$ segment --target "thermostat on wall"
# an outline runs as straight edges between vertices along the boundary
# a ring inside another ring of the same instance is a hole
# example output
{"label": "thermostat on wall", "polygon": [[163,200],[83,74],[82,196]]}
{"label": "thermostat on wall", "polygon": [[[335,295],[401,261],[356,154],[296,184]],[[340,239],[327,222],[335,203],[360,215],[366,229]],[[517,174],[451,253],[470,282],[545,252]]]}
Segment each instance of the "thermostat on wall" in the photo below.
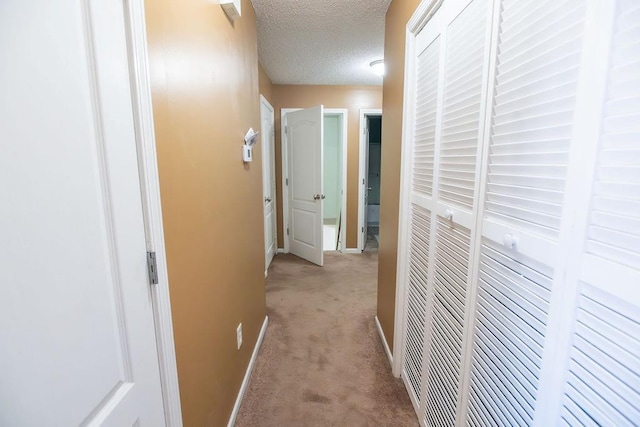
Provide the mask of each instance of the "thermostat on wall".
{"label": "thermostat on wall", "polygon": [[243,148],[243,161],[246,162],[251,162],[252,160],[252,146],[244,145]]}
{"label": "thermostat on wall", "polygon": [[258,141],[258,135],[260,131],[256,132],[250,127],[244,138],[245,142],[243,146],[243,162],[252,162],[252,148]]}
{"label": "thermostat on wall", "polygon": [[227,15],[230,19],[234,21],[241,16],[241,0],[220,0],[220,4]]}

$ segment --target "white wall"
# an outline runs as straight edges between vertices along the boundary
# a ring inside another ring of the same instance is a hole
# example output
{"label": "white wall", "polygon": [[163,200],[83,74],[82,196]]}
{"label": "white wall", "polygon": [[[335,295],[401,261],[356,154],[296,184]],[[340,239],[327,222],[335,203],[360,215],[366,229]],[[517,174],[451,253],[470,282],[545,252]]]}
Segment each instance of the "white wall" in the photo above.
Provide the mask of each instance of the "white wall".
{"label": "white wall", "polygon": [[340,115],[332,115],[326,114],[324,117],[324,137],[323,170],[323,192],[325,196],[324,205],[324,219],[337,219],[339,215],[341,204],[340,190],[342,185],[341,180],[341,170],[342,158],[341,139],[342,133],[340,119]]}

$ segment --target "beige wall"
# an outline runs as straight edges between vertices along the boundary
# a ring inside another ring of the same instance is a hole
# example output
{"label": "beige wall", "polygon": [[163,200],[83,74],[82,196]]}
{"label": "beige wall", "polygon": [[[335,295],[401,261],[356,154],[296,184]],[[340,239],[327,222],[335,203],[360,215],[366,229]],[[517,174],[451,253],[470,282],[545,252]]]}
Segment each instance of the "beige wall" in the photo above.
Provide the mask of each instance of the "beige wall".
{"label": "beige wall", "polygon": [[357,248],[358,203],[359,147],[359,110],[369,108],[382,108],[382,86],[321,86],[273,85],[276,129],[276,156],[277,190],[278,234],[278,247],[283,248],[282,203],[281,129],[280,122],[281,108],[307,108],[322,104],[326,108],[348,108],[347,187],[347,227],[346,248]]}
{"label": "beige wall", "polygon": [[378,303],[377,314],[389,346],[393,349],[394,330],[397,250],[401,152],[403,106],[405,33],[407,23],[420,2],[419,0],[393,0],[386,15],[384,56],[386,69],[383,88],[382,150],[380,228],[378,279]]}
{"label": "beige wall", "polygon": [[[241,18],[232,24],[217,4],[208,0],[155,0],[146,4],[148,38],[161,191],[181,400],[185,427],[226,426],[265,315],[263,220],[260,152],[256,153],[256,161],[246,166],[242,161],[243,136],[249,127],[260,127],[259,107],[257,41],[255,17],[250,0],[243,0]],[[243,323],[244,342],[240,352],[236,348],[236,325]]]}

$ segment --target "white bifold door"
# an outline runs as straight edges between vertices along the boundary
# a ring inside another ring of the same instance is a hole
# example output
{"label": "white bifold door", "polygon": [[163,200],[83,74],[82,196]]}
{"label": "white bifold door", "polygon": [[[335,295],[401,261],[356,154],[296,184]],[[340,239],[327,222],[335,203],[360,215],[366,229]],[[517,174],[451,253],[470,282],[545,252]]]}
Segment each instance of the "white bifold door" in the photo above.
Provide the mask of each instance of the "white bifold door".
{"label": "white bifold door", "polygon": [[0,425],[9,427],[72,426],[165,426],[149,279],[147,273],[146,248],[127,45],[127,3],[122,1],[6,1],[0,5],[0,93],[0,290]]}
{"label": "white bifold door", "polygon": [[287,146],[287,168],[288,174],[285,178],[285,184],[288,191],[288,222],[285,232],[289,245],[289,252],[318,265],[323,266],[323,201],[324,197],[322,188],[323,148],[323,106],[287,113],[285,117],[285,127]]}
{"label": "white bifold door", "polygon": [[404,142],[398,288],[402,290],[400,371],[422,426],[640,425],[640,3],[633,1],[562,0],[536,1],[508,0],[445,0],[435,8],[422,8],[409,24],[406,91],[407,138]]}

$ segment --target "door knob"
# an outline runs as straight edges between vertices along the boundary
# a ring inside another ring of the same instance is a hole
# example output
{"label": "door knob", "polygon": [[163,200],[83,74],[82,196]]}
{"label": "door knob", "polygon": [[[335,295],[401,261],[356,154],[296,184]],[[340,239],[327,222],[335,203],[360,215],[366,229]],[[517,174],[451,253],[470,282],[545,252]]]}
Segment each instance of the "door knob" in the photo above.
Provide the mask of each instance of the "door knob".
{"label": "door knob", "polygon": [[321,199],[324,200],[325,199],[325,195],[323,195],[325,194],[321,195]]}
{"label": "door knob", "polygon": [[368,187],[367,189],[368,191],[372,191],[374,189],[372,187]]}
{"label": "door knob", "polygon": [[272,199],[268,197],[266,197],[265,196],[264,201],[268,203],[272,201]]}
{"label": "door knob", "polygon": [[314,200],[319,200],[324,197],[319,194],[315,194],[313,197]]}

